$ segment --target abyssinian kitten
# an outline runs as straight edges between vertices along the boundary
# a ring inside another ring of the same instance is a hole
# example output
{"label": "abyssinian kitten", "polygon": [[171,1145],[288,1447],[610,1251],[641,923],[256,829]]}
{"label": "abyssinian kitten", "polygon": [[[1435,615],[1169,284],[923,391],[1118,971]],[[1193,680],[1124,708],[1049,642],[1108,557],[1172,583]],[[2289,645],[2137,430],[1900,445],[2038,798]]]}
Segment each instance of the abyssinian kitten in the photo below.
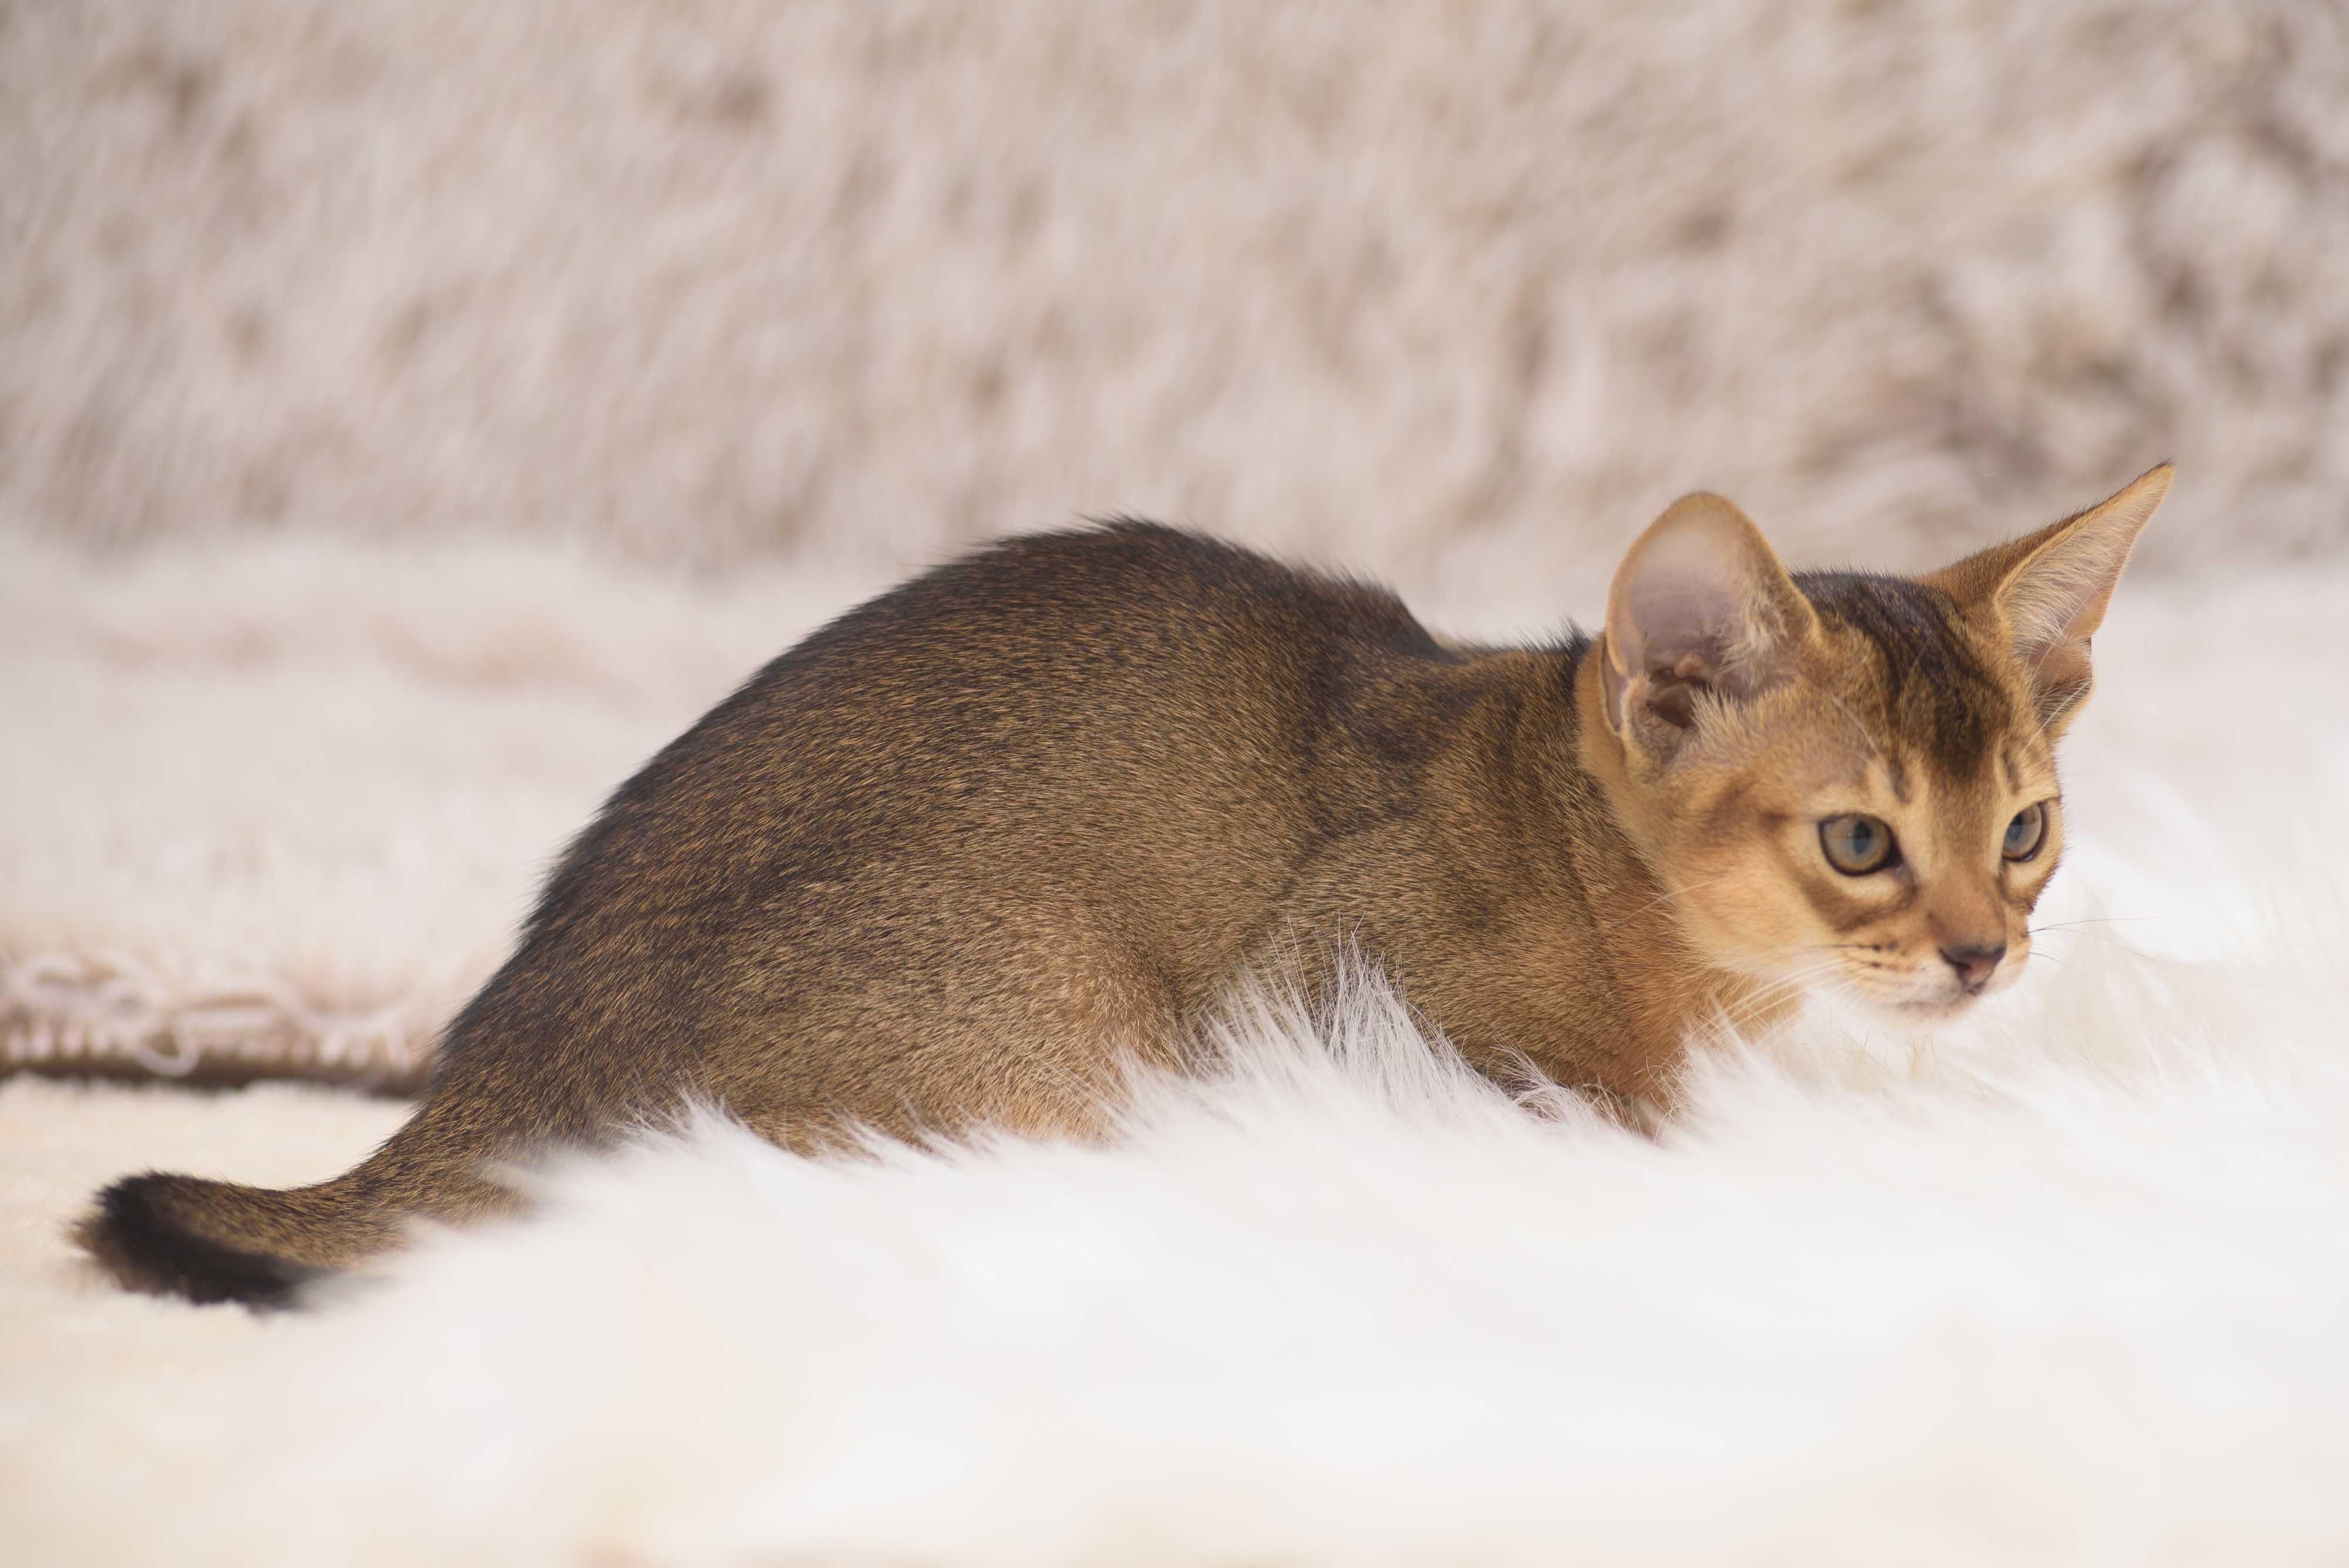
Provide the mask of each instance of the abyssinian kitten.
{"label": "abyssinian kitten", "polygon": [[1635,1104],[1666,1087],[1692,1025],[1774,1017],[1808,989],[1833,986],[1909,1020],[1947,1019],[2016,977],[2031,947],[2025,919],[2057,862],[2064,832],[2053,749],[2090,688],[2089,645],[2136,539],[2169,485],[2165,464],[2094,508],[1921,578],[1785,570],[1748,518],[1717,495],[1683,498],[1637,538],[1613,578],[1603,633],[1513,649],[1439,641],[1384,590],[1296,570],[1226,544],[1140,522],[1011,540],[923,576],[842,617],[770,664],[626,782],[558,864],[511,958],[447,1029],[421,1107],[356,1169],[293,1191],[150,1173],[107,1188],[78,1237],[125,1285],[202,1300],[279,1303],[303,1281],[397,1245],[407,1216],[460,1220],[515,1206],[482,1168],[560,1143],[603,1143],[691,1096],[714,1102],[782,1147],[818,1149],[859,1125],[912,1137],[987,1124],[1040,1133],[1095,1130],[1129,1065],[1179,1063],[1186,1029],[1238,975],[1322,949],[1358,948],[1477,1066],[1509,1075],[1524,1057],[1557,1082]]}

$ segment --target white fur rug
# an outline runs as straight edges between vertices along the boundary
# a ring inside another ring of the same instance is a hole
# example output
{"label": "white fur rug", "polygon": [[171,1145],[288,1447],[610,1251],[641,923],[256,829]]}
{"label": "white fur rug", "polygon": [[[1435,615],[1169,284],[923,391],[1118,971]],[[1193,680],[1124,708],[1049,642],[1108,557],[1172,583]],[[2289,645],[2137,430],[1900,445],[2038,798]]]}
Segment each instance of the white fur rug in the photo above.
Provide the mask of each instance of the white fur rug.
{"label": "white fur rug", "polygon": [[[1650,1144],[1558,1105],[1517,1106],[1446,1064],[1372,989],[1324,1030],[1269,1012],[1240,1030],[1229,1082],[1158,1090],[1111,1149],[1009,1145],[824,1166],[790,1159],[724,1127],[549,1179],[550,1212],[524,1227],[434,1240],[310,1315],[268,1320],[112,1293],[69,1254],[60,1227],[100,1179],[150,1164],[287,1182],[334,1171],[395,1123],[397,1105],[287,1085],[211,1096],[16,1078],[0,1082],[0,1536],[11,1562],[2337,1562],[2349,1549],[2349,857],[2336,818],[2349,786],[2349,702],[2337,680],[2349,578],[2316,572],[2231,583],[2130,583],[2098,643],[2101,690],[2066,752],[2075,847],[2044,915],[2046,965],[1970,1026],[1920,1044],[1826,1015],[1705,1061],[1690,1116]],[[0,592],[12,763],[0,771],[0,956],[116,965],[157,1008],[245,991],[284,1002],[287,1039],[361,1015],[423,1028],[492,961],[537,865],[641,752],[847,592],[847,585],[753,576],[722,595],[623,583],[583,564],[499,551],[411,561],[289,545],[110,578],[27,551]]]}

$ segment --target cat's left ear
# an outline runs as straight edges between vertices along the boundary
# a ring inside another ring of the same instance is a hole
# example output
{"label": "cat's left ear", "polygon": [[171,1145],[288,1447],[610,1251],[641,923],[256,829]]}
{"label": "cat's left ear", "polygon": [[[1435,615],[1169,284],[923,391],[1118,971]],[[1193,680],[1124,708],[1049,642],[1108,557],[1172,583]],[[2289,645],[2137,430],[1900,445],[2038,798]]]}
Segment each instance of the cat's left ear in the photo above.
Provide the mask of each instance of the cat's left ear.
{"label": "cat's left ear", "polygon": [[1754,525],[1736,506],[1718,495],[1699,493],[1678,500],[1631,545],[1612,583],[1601,651],[1603,697],[1609,726],[1659,763],[1671,761],[1693,732],[1706,700],[1733,704],[1749,701],[1788,678],[1818,632],[1816,613]]}
{"label": "cat's left ear", "polygon": [[2099,504],[2017,540],[1988,549],[1923,578],[1970,608],[1992,608],[2031,679],[2041,719],[2052,732],[2078,707],[2092,685],[2089,647],[2137,540],[2169,488],[2173,469],[2168,462],[2155,467]]}

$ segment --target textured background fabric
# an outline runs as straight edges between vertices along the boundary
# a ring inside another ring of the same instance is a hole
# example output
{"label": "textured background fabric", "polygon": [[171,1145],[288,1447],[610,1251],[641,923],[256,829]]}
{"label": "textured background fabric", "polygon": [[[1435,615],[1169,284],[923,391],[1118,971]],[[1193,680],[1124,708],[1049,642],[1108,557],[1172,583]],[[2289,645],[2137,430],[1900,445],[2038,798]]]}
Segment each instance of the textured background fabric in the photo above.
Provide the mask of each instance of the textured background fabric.
{"label": "textured background fabric", "polygon": [[2086,504],[2165,455],[2181,461],[2178,492],[2147,550],[2154,565],[2329,549],[2348,535],[2349,21],[2336,5],[2100,0],[2064,4],[1333,5],[1004,0],[1000,5],[407,0],[78,0],[0,13],[0,506],[42,534],[98,547],[264,528],[414,538],[483,531],[585,538],[667,566],[799,551],[899,569],[975,537],[1112,509],[1154,513],[1549,615],[1671,494],[1700,484],[1731,492],[1798,553],[1905,566]]}
{"label": "textured background fabric", "polygon": [[759,664],[853,595],[808,570],[740,577],[729,589],[650,582],[531,546],[445,545],[416,551],[319,541],[232,540],[97,566],[36,546],[22,549],[0,582],[0,708],[7,726],[0,778],[0,1065],[109,1066],[202,1079],[293,1069],[398,1086],[415,1082],[438,1028],[504,956],[542,871],[616,784]]}

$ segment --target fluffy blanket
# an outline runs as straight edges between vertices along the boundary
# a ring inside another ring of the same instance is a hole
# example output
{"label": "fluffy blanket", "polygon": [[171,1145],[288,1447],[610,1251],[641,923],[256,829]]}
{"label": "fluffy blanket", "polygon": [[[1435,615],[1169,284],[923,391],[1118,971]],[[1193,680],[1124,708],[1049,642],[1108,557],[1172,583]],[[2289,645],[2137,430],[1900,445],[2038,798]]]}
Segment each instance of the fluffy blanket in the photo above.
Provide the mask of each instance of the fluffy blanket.
{"label": "fluffy blanket", "polygon": [[[283,1183],[335,1171],[396,1122],[397,1104],[291,1084],[213,1094],[13,1077],[0,1087],[0,1538],[25,1562],[2077,1561],[2332,1561],[2349,1549],[2349,1064],[2339,802],[2349,784],[2349,702],[2305,673],[2336,667],[2344,580],[2309,574],[2228,584],[2130,584],[2098,644],[2102,687],[2067,749],[2075,841],[2028,982],[1965,1027],[1911,1041],[1831,1013],[1704,1051],[1689,1113],[1651,1142],[1609,1128],[1555,1096],[1516,1101],[1461,1072],[1369,981],[1339,1015],[1309,1021],[1269,1002],[1235,1021],[1222,1078],[1153,1088],[1111,1147],[1002,1143],[820,1163],[788,1158],[714,1119],[616,1159],[538,1174],[548,1209],[523,1226],[434,1238],[306,1314],[272,1320],[112,1293],[68,1252],[61,1227],[100,1179],[150,1164]],[[12,1019],[254,1006],[296,1039],[365,1041],[392,1065],[495,953],[539,864],[628,762],[848,587],[771,576],[699,596],[506,551],[407,562],[317,546],[276,546],[120,576],[27,554],[0,621],[13,753],[0,842]]]}

